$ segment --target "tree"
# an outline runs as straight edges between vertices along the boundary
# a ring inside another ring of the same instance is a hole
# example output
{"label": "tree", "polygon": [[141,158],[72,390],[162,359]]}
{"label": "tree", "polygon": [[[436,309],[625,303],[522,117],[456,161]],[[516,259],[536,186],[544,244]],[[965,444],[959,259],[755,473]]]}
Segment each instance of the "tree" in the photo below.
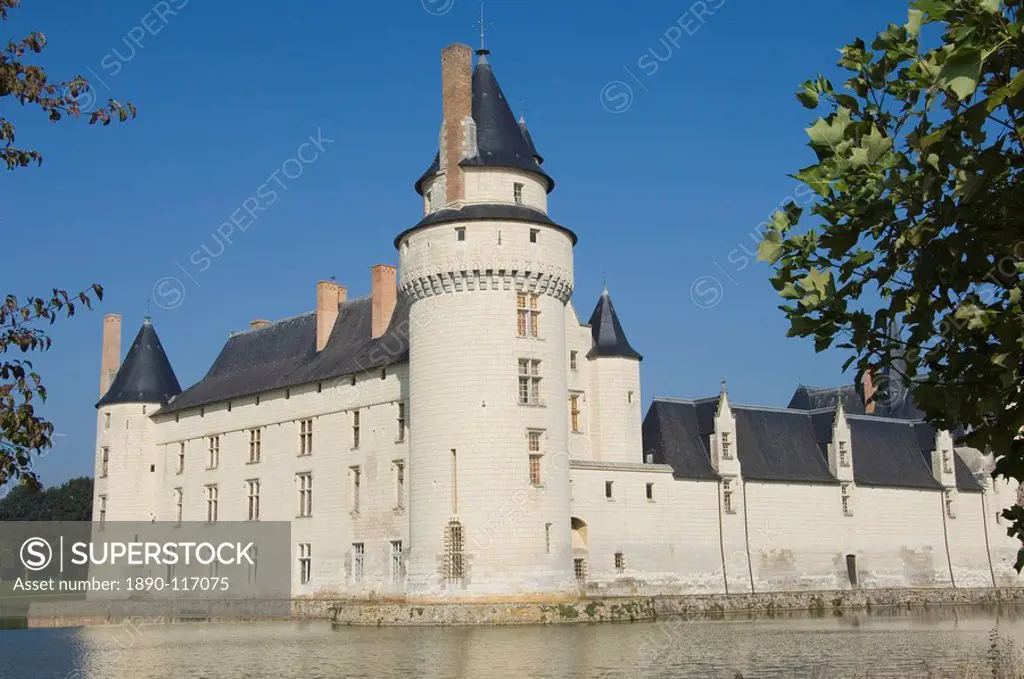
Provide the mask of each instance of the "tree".
{"label": "tree", "polygon": [[4,497],[0,500],[0,521],[92,521],[93,481],[90,477],[79,477],[70,480],[60,486],[43,490],[38,487],[24,484],[15,487]]}
{"label": "tree", "polygon": [[[78,98],[91,89],[88,81],[79,75],[66,82],[50,82],[44,69],[39,66],[26,63],[22,60],[28,52],[39,54],[46,46],[46,38],[42,33],[34,32],[16,42],[12,40],[0,51],[0,98],[13,97],[23,106],[37,107],[55,123],[68,115],[80,119],[82,112]],[[15,125],[9,120],[0,116],[0,157],[10,170],[33,163],[42,164],[42,156],[38,151],[15,147]],[[107,104],[91,113],[89,120],[91,125],[100,122],[108,126],[116,117],[121,123],[136,116],[136,108],[130,103],[123,103],[110,98]],[[0,0],[0,20],[6,21],[10,10],[19,6],[22,0]]]}
{"label": "tree", "polygon": [[[30,486],[39,483],[31,469],[31,458],[52,446],[53,425],[36,414],[35,402],[45,400],[46,390],[30,361],[5,357],[9,349],[17,348],[24,352],[49,349],[51,341],[40,325],[47,322],[52,323],[61,315],[74,315],[76,301],[90,308],[92,296],[102,300],[102,287],[94,284],[87,290],[74,296],[55,288],[49,298],[30,297],[22,302],[15,295],[7,295],[0,309],[0,402],[0,487],[17,477]],[[0,51],[0,99],[11,97],[24,107],[40,109],[54,123],[68,116],[80,118],[82,112],[77,98],[90,89],[89,83],[79,75],[66,82],[52,82],[42,67],[24,62],[26,54],[39,54],[47,44],[43,33],[34,32],[19,41],[9,41]],[[15,125],[8,119],[0,116],[0,158],[10,170],[43,162],[38,151],[15,146]],[[114,118],[123,122],[136,115],[135,106],[110,99],[107,105],[91,113],[90,124],[101,122],[107,126]],[[6,21],[10,11],[20,5],[20,0],[0,0],[0,20]]]}
{"label": "tree", "polygon": [[[1021,392],[1024,369],[1024,152],[1024,34],[1024,0],[917,0],[911,3],[906,25],[890,25],[868,45],[859,38],[842,48],[838,65],[849,77],[838,91],[824,75],[803,83],[796,96],[807,108],[824,110],[807,132],[817,162],[792,175],[816,191],[812,226],[800,226],[801,210],[790,204],[774,215],[758,255],[773,266],[772,283],[784,300],[781,308],[790,320],[789,336],[813,338],[817,352],[834,346],[852,353],[844,369],[855,363],[860,371],[897,371],[927,420],[940,428],[966,431],[966,443],[996,455],[995,473],[1024,483],[1024,396]],[[1003,514],[1010,522],[1009,535],[1024,540],[1024,510],[1019,503]],[[895,321],[903,324],[902,334],[886,332]],[[1024,549],[1015,568],[1024,568]]]}

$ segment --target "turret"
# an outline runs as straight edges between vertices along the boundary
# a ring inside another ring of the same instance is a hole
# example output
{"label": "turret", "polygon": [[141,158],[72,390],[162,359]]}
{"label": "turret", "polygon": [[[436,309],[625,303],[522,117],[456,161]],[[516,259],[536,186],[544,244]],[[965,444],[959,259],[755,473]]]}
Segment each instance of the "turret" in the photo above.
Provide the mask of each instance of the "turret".
{"label": "turret", "polygon": [[641,425],[640,364],[642,356],[629,344],[607,289],[602,294],[589,321],[593,341],[593,345],[587,356],[592,366],[591,375],[592,385],[590,392],[594,415],[592,427],[594,459],[607,462],[638,463],[643,462]]}
{"label": "turret", "polygon": [[399,253],[399,294],[409,306],[410,358],[409,376],[410,404],[410,537],[407,590],[412,598],[475,596],[512,592],[550,592],[576,588],[572,567],[568,465],[564,460],[568,436],[566,305],[573,290],[573,233],[547,217],[546,195],[554,185],[538,163],[506,101],[484,52],[472,74],[470,47],[455,44],[442,51],[443,122],[437,159],[415,186],[425,197],[425,218],[395,238]]}
{"label": "turret", "polygon": [[101,365],[101,384],[104,375],[114,374],[96,406],[98,419],[93,521],[136,520],[140,517],[156,516],[159,499],[158,492],[163,465],[152,442],[153,425],[150,416],[160,407],[182,391],[154,328],[147,316],[124,360],[120,363],[120,316],[114,323],[109,315],[104,321],[104,337]]}

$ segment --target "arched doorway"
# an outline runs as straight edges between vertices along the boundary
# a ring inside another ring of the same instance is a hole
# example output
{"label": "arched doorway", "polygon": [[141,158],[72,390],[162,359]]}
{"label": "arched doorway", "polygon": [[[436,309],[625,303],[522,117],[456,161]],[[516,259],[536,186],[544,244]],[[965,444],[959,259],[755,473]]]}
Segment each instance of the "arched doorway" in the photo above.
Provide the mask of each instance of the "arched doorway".
{"label": "arched doorway", "polygon": [[573,554],[574,571],[576,579],[580,586],[585,586],[587,579],[588,537],[587,532],[588,530],[586,522],[576,517],[571,517],[572,544]]}

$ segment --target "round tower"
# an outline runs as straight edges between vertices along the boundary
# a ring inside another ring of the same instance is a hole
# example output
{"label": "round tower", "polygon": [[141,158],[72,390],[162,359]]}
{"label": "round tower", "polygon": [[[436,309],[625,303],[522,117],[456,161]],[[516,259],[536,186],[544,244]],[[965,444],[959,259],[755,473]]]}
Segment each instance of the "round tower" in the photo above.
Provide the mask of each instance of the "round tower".
{"label": "round tower", "polygon": [[138,521],[147,518],[157,519],[162,496],[158,491],[164,464],[153,442],[153,425],[151,415],[182,391],[155,330],[147,316],[122,364],[120,360],[121,340],[121,319],[119,315],[110,314],[105,317],[101,365],[100,399],[96,405],[98,420],[93,515],[93,521]]}
{"label": "round tower", "polygon": [[467,597],[566,590],[574,588],[571,553],[565,307],[573,290],[573,233],[547,217],[547,195],[554,183],[541,167],[541,157],[511,111],[482,49],[474,72],[470,47],[456,44],[442,51],[443,120],[438,157],[415,186],[424,198],[424,219],[395,239],[399,254],[399,292],[410,304],[410,536],[407,589],[411,597]]}

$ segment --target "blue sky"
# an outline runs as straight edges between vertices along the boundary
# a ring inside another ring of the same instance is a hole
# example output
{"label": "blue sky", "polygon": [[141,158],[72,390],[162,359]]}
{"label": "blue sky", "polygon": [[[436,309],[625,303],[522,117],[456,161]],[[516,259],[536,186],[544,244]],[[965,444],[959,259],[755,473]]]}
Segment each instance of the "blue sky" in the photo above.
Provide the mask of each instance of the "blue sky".
{"label": "blue sky", "polygon": [[[0,226],[7,255],[2,290],[21,296],[100,282],[107,292],[100,306],[53,327],[54,349],[36,360],[51,394],[44,410],[59,432],[54,450],[36,464],[46,485],[92,472],[102,314],[124,314],[126,351],[153,296],[152,318],[183,387],[201,379],[232,329],[244,329],[253,318],[279,319],[313,309],[316,280],[334,276],[355,296],[368,294],[371,264],[397,262],[392,237],[418,220],[422,203],[411,187],[435,154],[440,114],[439,49],[454,41],[476,44],[479,3],[466,0],[398,0],[327,3],[308,0],[205,3],[189,0],[160,3],[26,0],[4,27],[4,39],[39,29],[50,41],[41,61],[52,77],[87,76],[100,93],[136,103],[139,117],[129,125],[100,129],[72,122],[51,126],[43,117],[0,98],[0,114],[18,125],[18,141],[45,154],[44,166],[5,174],[0,185]],[[848,382],[841,353],[815,354],[809,341],[789,339],[767,267],[754,261],[757,225],[798,189],[787,174],[813,162],[803,130],[813,119],[792,97],[798,83],[821,72],[835,73],[836,49],[858,35],[869,38],[889,22],[905,22],[906,5],[878,0],[854,2],[718,0],[675,2],[506,0],[485,3],[493,65],[507,98],[526,116],[548,172],[559,182],[549,204],[552,217],[577,232],[575,305],[585,321],[596,303],[605,276],[631,343],[644,355],[643,395],[691,398],[713,395],[725,378],[735,402],[784,406],[798,383],[824,386]],[[217,253],[212,233],[277,171],[278,199],[208,263],[190,256],[204,245]],[[310,136],[332,140],[312,163],[287,164]]]}

